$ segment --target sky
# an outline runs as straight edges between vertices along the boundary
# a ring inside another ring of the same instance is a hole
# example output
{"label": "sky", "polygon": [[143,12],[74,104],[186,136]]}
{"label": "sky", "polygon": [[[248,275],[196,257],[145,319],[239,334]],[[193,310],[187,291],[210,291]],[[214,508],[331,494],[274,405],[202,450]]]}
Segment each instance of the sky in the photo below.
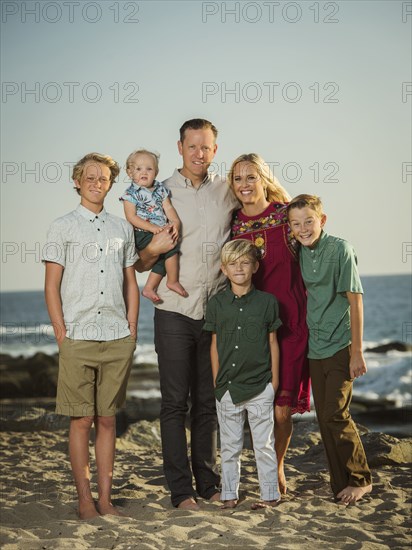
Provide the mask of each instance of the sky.
{"label": "sky", "polygon": [[412,272],[411,203],[411,116],[412,94],[411,53],[412,2],[384,1],[216,2],[190,1],[1,1],[1,238],[2,242],[1,281],[2,291],[42,289],[44,276],[41,253],[51,221],[77,207],[78,199],[71,181],[71,167],[86,153],[96,151],[113,156],[123,168],[106,201],[106,210],[123,217],[122,204],[117,200],[129,183],[123,166],[129,153],[141,147],[160,152],[160,180],[168,177],[181,163],[176,144],[180,127],[186,119],[200,117],[209,119],[219,128],[218,151],[212,168],[225,174],[233,160],[242,153],[257,152],[264,158],[292,197],[302,192],[321,195],[328,218],[326,231],[349,240],[356,249],[361,276]]}

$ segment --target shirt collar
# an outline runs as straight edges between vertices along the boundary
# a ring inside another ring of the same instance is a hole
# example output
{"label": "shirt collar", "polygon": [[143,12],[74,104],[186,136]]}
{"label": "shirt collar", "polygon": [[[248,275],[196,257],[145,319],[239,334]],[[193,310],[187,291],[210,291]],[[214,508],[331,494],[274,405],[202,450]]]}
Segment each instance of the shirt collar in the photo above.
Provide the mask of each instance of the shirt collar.
{"label": "shirt collar", "polygon": [[[175,169],[175,171],[173,177],[178,183],[185,187],[194,187],[192,181],[188,178],[184,177],[180,172],[179,169]],[[212,175],[209,173],[207,173],[204,179],[201,183],[199,187],[199,188],[204,185],[208,183],[210,181],[212,181]]]}
{"label": "shirt collar", "polygon": [[325,246],[328,235],[324,230],[322,230],[321,235],[319,239],[314,248],[315,251],[321,252]]}
{"label": "shirt collar", "polygon": [[250,298],[252,298],[255,293],[256,295],[256,290],[254,286],[253,285],[248,293],[244,295],[239,297],[233,293],[229,282],[224,292],[227,300],[231,303],[235,301],[243,300],[247,302],[248,302]]}
{"label": "shirt collar", "polygon": [[[144,189],[148,189],[146,187],[142,186],[139,185],[134,182],[132,182],[131,185],[131,187],[135,189],[137,191]],[[158,187],[161,183],[160,181],[156,180],[155,180],[153,184],[154,189],[155,188]]]}
{"label": "shirt collar", "polygon": [[96,218],[97,218],[104,222],[106,221],[108,214],[104,207],[103,207],[102,211],[98,214],[96,214],[83,206],[83,205],[79,204],[76,210],[79,214],[87,220],[93,222],[94,222]]}

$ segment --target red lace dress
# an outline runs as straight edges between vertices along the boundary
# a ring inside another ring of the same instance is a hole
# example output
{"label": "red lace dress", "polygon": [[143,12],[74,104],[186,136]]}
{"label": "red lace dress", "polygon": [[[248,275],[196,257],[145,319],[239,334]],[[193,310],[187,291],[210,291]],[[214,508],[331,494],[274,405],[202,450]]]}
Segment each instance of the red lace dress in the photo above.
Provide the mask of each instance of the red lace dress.
{"label": "red lace dress", "polygon": [[310,410],[310,382],[307,355],[308,330],[306,323],[306,293],[299,266],[296,243],[287,224],[286,205],[281,203],[272,203],[258,216],[246,216],[239,209],[235,214],[232,224],[232,238],[251,239],[261,252],[260,266],[253,279],[256,288],[273,294],[278,300],[282,325],[277,332],[280,349],[280,384],[275,400],[275,405],[291,407],[292,413],[303,413]]}

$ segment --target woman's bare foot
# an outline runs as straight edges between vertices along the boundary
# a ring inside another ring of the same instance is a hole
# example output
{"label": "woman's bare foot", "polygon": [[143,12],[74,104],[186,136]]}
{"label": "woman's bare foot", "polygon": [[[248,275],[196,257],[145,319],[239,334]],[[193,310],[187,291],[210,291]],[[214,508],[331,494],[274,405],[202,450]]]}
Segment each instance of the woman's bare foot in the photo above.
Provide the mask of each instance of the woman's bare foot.
{"label": "woman's bare foot", "polygon": [[221,509],[235,509],[238,503],[238,499],[229,499],[231,500],[227,500],[223,501],[223,506],[222,504]]}
{"label": "woman's bare foot", "polygon": [[281,501],[281,499],[277,499],[277,500],[264,501],[260,501],[251,505],[251,509],[254,510],[258,510],[262,509],[275,507],[278,506]]}
{"label": "woman's bare foot", "polygon": [[118,508],[114,506],[110,503],[98,503],[96,507],[97,509],[100,513],[100,515],[111,515],[125,517],[125,514],[121,512]]}
{"label": "woman's bare foot", "polygon": [[348,486],[341,491],[337,495],[337,499],[340,499],[337,504],[345,505],[349,505],[354,504],[358,501],[361,500],[364,495],[370,493],[372,490],[372,484],[366,486],[360,487]]}
{"label": "woman's bare foot", "polygon": [[178,281],[173,283],[167,282],[166,285],[169,289],[184,297],[187,297],[188,295],[187,291],[184,288]]}
{"label": "woman's bare foot", "polygon": [[82,503],[79,503],[78,514],[78,515],[81,520],[85,520],[92,519],[96,517],[99,517],[100,515],[94,503],[95,502],[86,502]]}
{"label": "woman's bare foot", "polygon": [[195,511],[200,510],[200,506],[196,503],[195,499],[191,497],[189,497],[178,504],[177,508],[181,510],[191,510]]}
{"label": "woman's bare foot", "polygon": [[142,295],[150,300],[155,304],[161,302],[161,299],[155,291],[155,289],[148,287],[145,286],[142,291]]}
{"label": "woman's bare foot", "polygon": [[212,495],[213,496],[208,499],[210,503],[211,502],[215,502],[216,501],[220,502],[221,500],[221,494],[220,492],[216,492],[216,493]]}
{"label": "woman's bare foot", "polygon": [[280,494],[286,495],[287,491],[287,484],[283,466],[279,467],[281,468],[278,467],[278,480],[279,490]]}

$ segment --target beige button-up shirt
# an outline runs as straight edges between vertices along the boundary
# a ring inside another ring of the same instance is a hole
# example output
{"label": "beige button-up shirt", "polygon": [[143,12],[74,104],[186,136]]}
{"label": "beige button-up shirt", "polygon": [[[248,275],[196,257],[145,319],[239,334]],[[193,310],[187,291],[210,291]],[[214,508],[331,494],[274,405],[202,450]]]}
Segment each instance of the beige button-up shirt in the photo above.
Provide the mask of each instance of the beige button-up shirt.
{"label": "beige button-up shirt", "polygon": [[209,174],[198,188],[193,187],[192,182],[186,178],[176,169],[173,176],[164,181],[165,186],[171,191],[171,199],[182,223],[181,233],[182,233],[179,280],[188,293],[189,297],[185,298],[166,288],[165,277],[159,286],[158,294],[164,302],[155,306],[163,310],[176,312],[197,320],[204,318],[207,303],[210,298],[225,287],[225,277],[220,270],[220,252],[223,245],[230,237],[231,222],[233,211],[240,206],[225,180],[215,174]]}
{"label": "beige button-up shirt", "polygon": [[132,226],[125,220],[109,214],[104,209],[97,215],[80,205],[76,209],[52,223],[47,236],[47,241],[43,248],[43,260],[60,264],[64,268],[61,285],[61,295],[64,320],[69,338],[77,340],[90,340],[107,341],[123,338],[131,334],[129,330],[123,293],[124,268],[133,266],[137,259]]}

